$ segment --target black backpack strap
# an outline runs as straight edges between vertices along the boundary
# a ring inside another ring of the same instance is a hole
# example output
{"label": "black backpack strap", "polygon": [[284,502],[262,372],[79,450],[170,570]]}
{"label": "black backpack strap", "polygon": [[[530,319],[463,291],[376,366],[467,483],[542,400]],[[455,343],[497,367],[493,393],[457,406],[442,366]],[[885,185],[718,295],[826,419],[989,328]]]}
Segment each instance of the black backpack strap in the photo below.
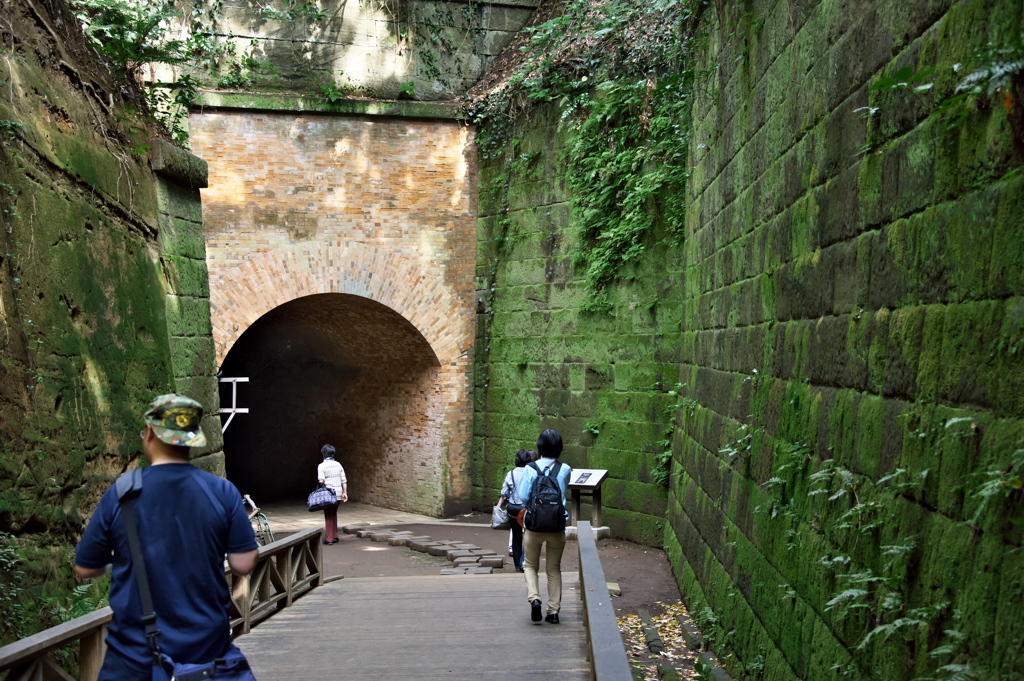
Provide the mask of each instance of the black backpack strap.
{"label": "black backpack strap", "polygon": [[527,465],[530,467],[538,473],[538,475],[543,475],[543,473],[539,467],[535,462],[531,462]]}
{"label": "black backpack strap", "polygon": [[141,493],[142,487],[142,469],[136,468],[120,476],[115,482],[115,490],[119,503],[128,495],[136,496]]}
{"label": "black backpack strap", "polygon": [[133,572],[138,588],[144,628],[147,643],[154,656],[154,664],[158,663],[160,650],[157,638],[159,634],[142,548],[135,516],[135,504],[142,491],[142,469],[135,469],[123,475],[114,483],[131,554],[133,566]]}
{"label": "black backpack strap", "polygon": [[553,477],[556,476],[561,467],[561,463],[557,460],[545,470],[545,474]]}

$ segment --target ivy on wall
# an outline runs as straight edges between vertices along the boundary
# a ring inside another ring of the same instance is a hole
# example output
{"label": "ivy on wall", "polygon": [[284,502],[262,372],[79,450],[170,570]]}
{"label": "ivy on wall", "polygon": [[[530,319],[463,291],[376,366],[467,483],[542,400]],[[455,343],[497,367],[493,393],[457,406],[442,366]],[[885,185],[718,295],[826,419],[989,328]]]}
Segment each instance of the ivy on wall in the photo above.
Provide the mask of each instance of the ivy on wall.
{"label": "ivy on wall", "polygon": [[[507,171],[529,166],[530,159],[519,152],[514,123],[537,103],[557,102],[567,131],[565,170],[572,194],[574,220],[582,237],[572,255],[575,266],[583,273],[590,296],[582,305],[588,311],[610,311],[608,288],[625,265],[639,261],[657,227],[672,241],[682,237],[688,144],[691,136],[690,103],[695,90],[707,74],[696,69],[694,54],[704,39],[692,29],[699,1],[656,0],[652,3],[609,3],[596,6],[582,0],[567,0],[563,14],[530,29],[530,41],[520,49],[526,53],[502,86],[493,89],[475,103],[470,115],[480,128],[478,140],[484,161],[502,158]],[[482,188],[501,209],[498,238],[501,244],[515,240],[514,226],[508,220],[508,182],[498,181]]]}

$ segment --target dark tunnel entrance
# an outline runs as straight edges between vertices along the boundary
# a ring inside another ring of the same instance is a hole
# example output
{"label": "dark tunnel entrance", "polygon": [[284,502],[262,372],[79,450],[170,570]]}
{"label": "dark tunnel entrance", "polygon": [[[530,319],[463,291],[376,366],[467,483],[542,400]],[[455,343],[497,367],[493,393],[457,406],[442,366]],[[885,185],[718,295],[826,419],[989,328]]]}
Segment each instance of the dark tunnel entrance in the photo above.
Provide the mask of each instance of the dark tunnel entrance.
{"label": "dark tunnel entrance", "polygon": [[[253,323],[232,347],[221,366],[221,377],[249,377],[249,383],[239,383],[237,406],[249,408],[249,413],[236,415],[224,435],[227,476],[244,493],[250,493],[258,503],[303,499],[315,486],[321,444],[332,443],[348,477],[350,500],[403,510],[436,513],[444,503],[441,425],[442,411],[439,362],[427,341],[409,321],[393,310],[368,298],[338,293],[305,296],[275,308]],[[231,405],[231,386],[221,383],[221,405]]]}

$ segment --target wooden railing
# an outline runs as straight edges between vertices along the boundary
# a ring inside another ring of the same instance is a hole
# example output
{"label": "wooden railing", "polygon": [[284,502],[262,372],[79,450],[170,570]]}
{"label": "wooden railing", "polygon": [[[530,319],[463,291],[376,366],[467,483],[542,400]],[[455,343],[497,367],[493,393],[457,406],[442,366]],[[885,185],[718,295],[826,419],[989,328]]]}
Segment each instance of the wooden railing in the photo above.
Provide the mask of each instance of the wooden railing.
{"label": "wooden railing", "polygon": [[234,637],[246,633],[257,623],[280,609],[291,605],[296,598],[324,582],[322,566],[322,548],[323,528],[311,528],[297,533],[285,539],[260,547],[256,566],[251,574],[244,576],[230,575],[232,591],[231,626]]}
{"label": "wooden railing", "polygon": [[581,588],[584,610],[584,619],[587,642],[587,654],[591,669],[591,676],[594,681],[632,681],[632,676],[629,664],[598,553],[591,522],[578,520],[577,529]]}
{"label": "wooden railing", "polygon": [[82,681],[95,681],[98,677],[105,650],[106,625],[112,620],[112,611],[108,606],[89,614],[43,631],[9,645],[0,648],[0,671],[11,670],[6,677],[7,681],[42,681],[52,679],[64,681],[75,681],[52,660],[48,653],[80,640],[79,657],[79,668]]}
{"label": "wooden railing", "polygon": [[[257,623],[279,609],[291,605],[296,598],[324,582],[322,566],[322,528],[303,531],[284,539],[259,548],[256,566],[251,574],[244,577],[229,575],[232,592],[231,624],[233,637],[246,633]],[[97,681],[106,647],[105,642],[106,628],[112,617],[112,610],[107,607],[0,648],[0,673],[7,671],[6,681],[76,681],[54,661],[48,653],[79,642],[79,681]]]}

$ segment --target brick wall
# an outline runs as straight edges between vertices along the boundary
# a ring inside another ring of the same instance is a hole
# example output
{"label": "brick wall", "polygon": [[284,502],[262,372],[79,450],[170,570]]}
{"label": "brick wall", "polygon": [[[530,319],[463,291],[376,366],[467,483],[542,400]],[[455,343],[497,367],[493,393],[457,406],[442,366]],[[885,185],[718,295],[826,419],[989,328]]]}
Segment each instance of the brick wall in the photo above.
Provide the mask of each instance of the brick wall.
{"label": "brick wall", "polygon": [[[384,477],[369,473],[374,466],[353,463],[361,478],[356,498],[393,501],[396,506],[435,513],[468,501],[468,439],[472,411],[468,373],[473,338],[475,299],[473,284],[473,162],[470,129],[449,120],[434,120],[220,110],[192,115],[193,148],[210,162],[210,188],[203,193],[214,337],[221,362],[241,335],[266,313],[294,300],[315,294],[333,293],[370,299],[396,312],[409,323],[403,332],[429,346],[435,373],[426,389],[419,377],[411,382],[431,394],[430,407],[411,409],[415,401],[379,407],[376,428],[395,430],[395,413],[430,413],[428,421],[403,431],[371,453],[374,461],[402,459],[409,466],[426,465],[434,475],[430,495],[412,489],[415,476],[406,476],[410,488],[399,494]],[[383,338],[384,329],[349,331]],[[231,458],[231,432],[225,445]]]}

